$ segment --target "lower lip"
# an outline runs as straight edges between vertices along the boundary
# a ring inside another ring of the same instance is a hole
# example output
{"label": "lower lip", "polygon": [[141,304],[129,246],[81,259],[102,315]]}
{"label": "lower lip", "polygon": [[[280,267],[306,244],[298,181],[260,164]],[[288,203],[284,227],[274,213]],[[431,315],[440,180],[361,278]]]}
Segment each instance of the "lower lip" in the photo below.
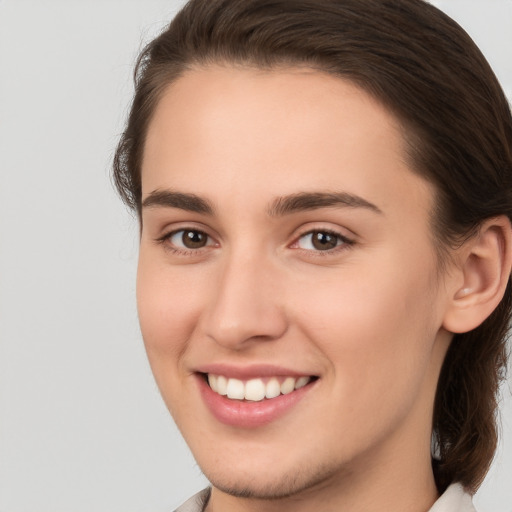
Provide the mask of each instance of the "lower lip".
{"label": "lower lip", "polygon": [[227,425],[244,428],[253,428],[263,426],[274,421],[288,412],[312,389],[316,381],[285,395],[281,395],[275,398],[255,402],[229,399],[214,392],[207,383],[202,376],[198,376],[199,387],[202,397],[208,408],[215,418],[220,422]]}

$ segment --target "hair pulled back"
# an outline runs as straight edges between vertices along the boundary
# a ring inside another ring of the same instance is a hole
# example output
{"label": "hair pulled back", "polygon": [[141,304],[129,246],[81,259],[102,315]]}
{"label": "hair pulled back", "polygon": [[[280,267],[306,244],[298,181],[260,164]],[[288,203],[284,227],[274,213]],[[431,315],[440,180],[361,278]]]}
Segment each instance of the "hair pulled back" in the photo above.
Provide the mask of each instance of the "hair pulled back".
{"label": "hair pulled back", "polygon": [[[135,94],[128,120],[114,158],[114,181],[124,202],[141,215],[141,166],[147,129],[162,92],[188,69],[215,63],[250,66],[268,69],[292,65],[305,65],[351,81],[381,102],[400,121],[407,147],[411,169],[432,183],[436,190],[436,207],[433,213],[433,231],[442,263],[447,247],[454,246],[475,232],[484,220],[503,213],[512,219],[512,118],[507,100],[490,66],[466,32],[450,18],[424,0],[191,0],[177,15],[166,30],[146,47],[139,58],[135,73]],[[499,306],[483,324],[469,333],[455,335],[442,369],[435,400],[433,429],[438,446],[438,457],[432,462],[439,491],[456,480],[475,492],[491,464],[497,442],[496,409],[499,384],[505,373],[507,361],[506,337],[512,305],[510,280],[505,296]]]}

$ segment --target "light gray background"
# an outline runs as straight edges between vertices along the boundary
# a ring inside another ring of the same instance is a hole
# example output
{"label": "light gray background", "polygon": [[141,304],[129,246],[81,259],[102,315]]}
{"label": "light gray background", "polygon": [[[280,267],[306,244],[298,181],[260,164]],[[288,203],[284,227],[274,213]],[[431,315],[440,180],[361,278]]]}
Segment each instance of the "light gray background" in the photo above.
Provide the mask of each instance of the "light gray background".
{"label": "light gray background", "polygon": [[[145,358],[136,319],[134,281],[137,252],[136,224],[115,196],[109,178],[110,161],[132,92],[131,73],[138,49],[164,26],[183,2],[175,0],[0,0],[0,512],[168,512],[206,483],[172,423],[159,396]],[[435,3],[459,21],[480,45],[512,98],[512,0],[440,0]],[[509,384],[505,392],[503,414],[504,434],[500,452],[489,475],[475,500],[481,512],[512,512],[512,403]]]}

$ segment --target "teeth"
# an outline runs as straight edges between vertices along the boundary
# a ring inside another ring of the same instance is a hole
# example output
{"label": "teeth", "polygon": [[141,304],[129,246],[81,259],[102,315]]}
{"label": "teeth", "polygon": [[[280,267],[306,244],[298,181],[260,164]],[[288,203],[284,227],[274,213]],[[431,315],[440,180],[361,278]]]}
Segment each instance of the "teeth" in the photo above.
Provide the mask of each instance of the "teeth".
{"label": "teeth", "polygon": [[264,397],[265,399],[266,389],[265,385],[261,379],[253,379],[248,381],[245,385],[245,399],[253,401],[261,401]]}
{"label": "teeth", "polygon": [[279,381],[275,378],[273,378],[268,381],[266,388],[265,397],[268,399],[274,398],[280,395],[281,391]]}
{"label": "teeth", "polygon": [[266,383],[261,379],[256,378],[245,382],[239,379],[229,378],[219,375],[208,374],[208,382],[212,390],[221,395],[226,395],[230,399],[254,401],[260,401],[266,398],[269,399],[275,398],[281,394],[285,395],[303,387],[311,381],[311,377],[304,376],[297,378],[291,377],[287,377],[280,382],[278,378],[274,377],[270,378]]}
{"label": "teeth", "polygon": [[[227,395],[227,379],[223,376],[218,376],[216,380],[217,389],[215,390],[221,395]],[[214,389],[216,388],[211,388]]]}
{"label": "teeth", "polygon": [[229,379],[227,383],[227,394],[228,398],[232,399],[236,399],[243,400],[245,397],[245,388],[244,384],[241,380],[235,379]]}
{"label": "teeth", "polygon": [[292,392],[295,388],[295,379],[292,377],[287,377],[281,385],[281,393],[284,394],[288,394]]}
{"label": "teeth", "polygon": [[218,392],[217,378],[218,377],[212,374],[208,374],[208,382],[211,388],[216,391]]}
{"label": "teeth", "polygon": [[308,377],[301,377],[296,381],[295,385],[295,389],[300,389],[300,388],[305,386],[310,380],[310,378]]}

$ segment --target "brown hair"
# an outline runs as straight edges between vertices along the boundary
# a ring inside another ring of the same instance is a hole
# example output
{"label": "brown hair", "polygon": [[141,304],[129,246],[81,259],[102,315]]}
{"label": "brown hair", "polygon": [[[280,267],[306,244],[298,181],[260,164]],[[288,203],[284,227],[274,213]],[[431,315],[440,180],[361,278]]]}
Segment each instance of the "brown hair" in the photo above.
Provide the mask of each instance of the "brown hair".
{"label": "brown hair", "polygon": [[[123,200],[141,215],[141,165],[147,128],[163,90],[189,68],[214,63],[228,63],[270,68],[286,65],[306,65],[351,81],[379,100],[400,120],[412,169],[435,185],[437,192],[433,233],[443,262],[443,249],[454,245],[473,233],[485,219],[502,214],[512,217],[512,120],[509,105],[492,70],[479,50],[462,28],[442,12],[422,0],[191,0],[177,15],[166,30],[146,47],[139,58],[135,73],[136,91],[125,131],[118,146],[114,163],[114,180]],[[439,457],[433,460],[434,475],[440,492],[455,480],[474,491],[478,488],[491,463],[497,444],[496,414],[498,386],[506,368],[506,336],[512,305],[511,281],[499,306],[484,323],[471,332],[455,336],[443,365],[434,406],[434,429]]]}

